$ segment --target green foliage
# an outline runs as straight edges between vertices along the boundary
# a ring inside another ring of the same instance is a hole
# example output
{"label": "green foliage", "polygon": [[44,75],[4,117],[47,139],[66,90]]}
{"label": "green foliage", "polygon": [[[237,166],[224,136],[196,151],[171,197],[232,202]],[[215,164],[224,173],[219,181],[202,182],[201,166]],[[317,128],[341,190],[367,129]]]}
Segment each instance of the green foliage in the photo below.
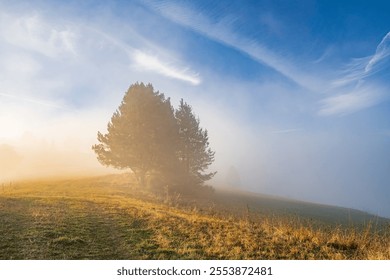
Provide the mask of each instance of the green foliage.
{"label": "green foliage", "polygon": [[108,125],[108,133],[104,134],[98,132],[98,143],[92,147],[96,153],[100,163],[120,169],[130,169],[134,172],[143,187],[146,183],[146,179],[154,185],[161,187],[169,185],[178,189],[202,184],[213,177],[215,173],[205,173],[205,171],[214,160],[214,152],[209,148],[208,133],[199,126],[199,121],[192,112],[192,108],[182,100],[178,110],[174,111],[169,100],[161,93],[155,92],[151,84],[147,85],[136,83],[128,89],[119,107],[114,113]]}
{"label": "green foliage", "polygon": [[177,128],[174,116],[174,112],[169,99],[165,99],[165,95],[154,91],[151,84],[146,85],[137,83],[129,87],[118,109],[114,113],[108,125],[108,133],[104,135],[98,131],[98,140],[100,143],[92,147],[98,157],[99,162],[105,165],[120,169],[131,169],[136,175],[143,186],[147,173],[153,171],[166,175],[170,173],[175,160],[174,158],[177,138]]}

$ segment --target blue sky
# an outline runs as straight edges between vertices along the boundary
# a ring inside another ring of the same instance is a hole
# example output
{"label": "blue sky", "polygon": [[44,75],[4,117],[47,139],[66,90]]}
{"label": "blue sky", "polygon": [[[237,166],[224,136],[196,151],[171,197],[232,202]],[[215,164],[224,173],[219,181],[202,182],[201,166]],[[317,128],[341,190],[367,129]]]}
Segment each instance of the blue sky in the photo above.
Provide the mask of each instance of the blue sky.
{"label": "blue sky", "polygon": [[383,1],[268,1],[5,1],[0,2],[0,139],[0,145],[9,145],[23,155],[24,175],[40,173],[33,167],[39,166],[34,158],[39,154],[56,154],[57,168],[74,170],[72,158],[83,154],[83,160],[78,160],[88,171],[99,167],[90,146],[96,142],[96,132],[105,130],[107,122],[119,104],[128,86],[136,81],[151,82],[155,88],[170,97],[174,106],[182,98],[192,105],[203,126],[209,130],[211,145],[216,151],[216,161],[212,169],[219,171],[213,183],[223,185],[229,166],[234,166],[240,174],[243,188],[254,191],[305,200],[357,208],[390,217],[390,105],[389,101],[390,47],[390,5]]}

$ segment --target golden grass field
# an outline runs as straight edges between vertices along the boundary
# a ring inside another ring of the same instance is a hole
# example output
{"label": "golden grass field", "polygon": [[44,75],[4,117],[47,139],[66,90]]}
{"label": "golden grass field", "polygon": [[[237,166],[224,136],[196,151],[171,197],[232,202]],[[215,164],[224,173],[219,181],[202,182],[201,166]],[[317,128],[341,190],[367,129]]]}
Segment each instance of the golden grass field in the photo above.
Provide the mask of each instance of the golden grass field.
{"label": "golden grass field", "polygon": [[0,259],[197,259],[370,259],[390,259],[390,226],[381,220],[380,226],[374,221],[369,221],[362,226],[342,225],[320,221],[302,216],[267,212],[239,206],[237,195],[229,202],[226,195],[219,196],[218,191],[208,199],[191,199],[168,193],[159,197],[140,189],[128,175],[111,175],[99,177],[89,178],[16,182],[4,185],[0,191]]}

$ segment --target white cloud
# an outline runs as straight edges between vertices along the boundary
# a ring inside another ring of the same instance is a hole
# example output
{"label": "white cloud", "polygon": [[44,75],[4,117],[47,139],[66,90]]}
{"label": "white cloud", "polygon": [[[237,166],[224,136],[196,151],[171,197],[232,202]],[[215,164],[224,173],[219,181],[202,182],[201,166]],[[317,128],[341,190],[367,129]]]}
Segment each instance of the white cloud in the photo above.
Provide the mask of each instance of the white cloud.
{"label": "white cloud", "polygon": [[331,56],[334,51],[334,47],[332,46],[328,46],[330,47],[327,47],[319,57],[312,62],[313,64],[317,64],[322,62],[324,61]]}
{"label": "white cloud", "polygon": [[373,71],[373,67],[375,67],[379,62],[383,60],[387,57],[390,56],[390,33],[389,31],[378,46],[375,53],[372,57],[367,64],[365,68],[365,72],[369,72]]}
{"label": "white cloud", "polygon": [[[193,85],[198,85],[202,82],[199,74],[191,71],[189,67],[180,66],[184,64],[171,55],[167,55],[165,51],[152,44],[144,38],[141,39],[146,46],[147,52],[138,47],[133,46],[130,44],[125,42],[119,38],[117,38],[102,31],[94,28],[87,28],[86,31],[92,31],[93,33],[107,42],[112,46],[115,46],[127,54],[134,70],[139,71],[145,71],[154,72],[167,77],[187,82]],[[152,52],[148,49],[152,49],[157,50]],[[163,60],[160,56],[164,56]]]}
{"label": "white cloud", "polygon": [[[390,50],[389,46],[390,42],[390,32],[385,36],[377,47],[375,54],[369,57],[358,58],[353,60],[343,72],[342,77],[332,82],[333,90],[337,95],[325,98],[319,102],[322,104],[319,114],[327,116],[332,115],[343,115],[351,113],[376,105],[384,99],[387,91],[380,83],[368,78],[373,76],[383,69],[385,60],[390,54]],[[351,91],[350,87],[354,88]]]}
{"label": "white cloud", "polygon": [[390,33],[389,31],[378,45],[374,54],[370,56],[366,57],[358,58],[353,59],[347,66],[341,74],[341,78],[336,79],[332,83],[333,86],[336,87],[344,86],[349,84],[358,82],[358,81],[371,76],[383,69],[384,64],[381,64],[386,58],[390,56]]}
{"label": "white cloud", "polygon": [[142,69],[150,71],[154,71],[168,77],[173,78],[191,83],[193,85],[200,85],[201,81],[198,74],[188,73],[189,71],[188,69],[180,70],[168,64],[163,62],[156,56],[149,55],[141,51],[137,50],[132,53],[136,65]]}
{"label": "white cloud", "polygon": [[360,88],[348,93],[338,95],[326,98],[320,101],[321,107],[318,113],[323,116],[340,115],[344,115],[352,113],[358,111],[362,109],[368,108],[379,103],[384,97],[384,90],[378,87],[362,86]]}
{"label": "white cloud", "polygon": [[351,61],[344,70],[340,73],[340,77],[336,79],[331,82],[332,88],[338,88],[349,85],[349,84],[354,83],[366,77],[368,73],[365,72],[365,69],[370,59],[369,57],[365,57],[361,58],[355,58],[351,60]]}
{"label": "white cloud", "polygon": [[[82,45],[80,39],[85,40],[98,35],[104,39],[128,52],[141,52],[137,49],[126,44],[119,39],[92,28],[85,27],[81,30],[75,28],[75,25],[68,25],[60,24],[55,20],[48,20],[44,18],[37,12],[30,14],[19,15],[9,14],[2,12],[0,22],[0,40],[14,47],[30,52],[34,52],[52,58],[63,58],[67,54],[76,54],[77,45]],[[168,76],[175,76],[174,69],[165,65],[159,60],[157,65],[154,60],[154,65],[148,66],[149,70],[155,70],[158,72],[170,72]],[[148,61],[141,63],[144,67]],[[178,73],[178,78],[184,78]],[[91,30],[96,32],[92,35]]]}

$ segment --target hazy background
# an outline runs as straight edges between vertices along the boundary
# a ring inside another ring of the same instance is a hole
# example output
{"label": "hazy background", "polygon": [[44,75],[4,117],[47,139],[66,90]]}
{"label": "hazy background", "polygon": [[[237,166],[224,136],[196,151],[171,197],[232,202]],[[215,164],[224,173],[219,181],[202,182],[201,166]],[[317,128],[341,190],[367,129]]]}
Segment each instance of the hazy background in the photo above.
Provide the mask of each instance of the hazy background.
{"label": "hazy background", "polygon": [[97,130],[105,131],[107,123],[130,84],[140,81],[153,84],[155,88],[170,97],[173,105],[177,106],[180,98],[191,104],[203,127],[208,129],[211,146],[216,152],[216,160],[211,169],[219,171],[212,183],[303,200],[356,208],[390,217],[390,109],[389,104],[390,6],[382,1],[219,1],[110,1],[68,1],[0,1],[0,183],[21,178],[108,173],[114,171],[100,166],[91,148],[96,141]]}

